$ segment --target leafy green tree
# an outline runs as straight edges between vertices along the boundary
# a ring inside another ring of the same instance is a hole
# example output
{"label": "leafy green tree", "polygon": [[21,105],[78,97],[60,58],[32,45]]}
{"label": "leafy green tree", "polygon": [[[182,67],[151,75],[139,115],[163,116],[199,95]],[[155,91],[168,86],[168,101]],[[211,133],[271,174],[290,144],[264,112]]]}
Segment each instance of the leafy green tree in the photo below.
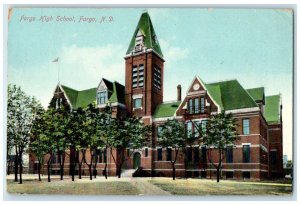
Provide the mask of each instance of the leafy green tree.
{"label": "leafy green tree", "polygon": [[203,140],[203,144],[209,147],[213,147],[216,152],[217,150],[218,156],[218,163],[213,163],[210,157],[209,160],[213,166],[217,169],[217,182],[219,182],[220,178],[220,170],[222,162],[225,156],[227,156],[223,153],[226,152],[228,146],[233,146],[235,141],[238,137],[236,129],[237,125],[236,124],[236,120],[233,116],[232,113],[227,114],[225,114],[224,110],[223,112],[213,115],[211,115],[207,122],[207,127],[200,132],[202,132]]}
{"label": "leafy green tree", "polygon": [[175,119],[171,120],[169,120],[164,124],[161,126],[161,130],[158,137],[158,145],[168,149],[174,150],[175,154],[174,158],[172,157],[172,153],[171,151],[171,156],[169,160],[172,165],[172,170],[173,180],[175,180],[176,171],[175,166],[176,161],[180,150],[185,148],[186,144],[186,141],[185,128],[183,123],[178,121]]}
{"label": "leafy green tree", "polygon": [[19,183],[22,184],[23,160],[23,154],[27,151],[29,142],[30,134],[32,126],[37,114],[37,110],[38,110],[42,107],[40,103],[33,97],[28,96],[26,93],[21,90],[21,88],[14,85],[9,85],[8,88],[7,114],[7,135],[15,149],[16,154],[15,175],[15,180],[17,180],[17,172],[19,166]]}
{"label": "leafy green tree", "polygon": [[47,134],[47,127],[48,125],[46,121],[46,111],[43,109],[41,109],[38,114],[32,128],[31,132],[30,141],[30,146],[29,144],[30,151],[34,154],[38,161],[38,177],[40,182],[41,180],[41,169],[44,164],[44,158],[47,153],[48,155],[49,149],[49,145],[45,142],[49,140]]}
{"label": "leafy green tree", "polygon": [[[121,169],[124,162],[128,160],[128,159],[133,153],[129,154],[129,156],[125,156],[124,151],[127,149],[132,149],[130,150],[139,149],[149,143],[150,127],[144,125],[140,118],[132,117],[133,118],[115,119],[114,117],[110,123],[111,128],[111,132],[108,141],[109,147],[110,145],[111,152],[110,152],[117,169],[116,173],[119,179],[121,176]],[[116,157],[112,153],[113,148],[116,149]]]}
{"label": "leafy green tree", "polygon": [[55,144],[55,154],[58,155],[58,159],[60,170],[60,179],[63,180],[64,172],[64,167],[66,152],[69,134],[69,129],[73,129],[70,127],[68,127],[70,118],[70,113],[69,109],[65,108],[66,107],[62,106],[58,109],[49,108],[50,111],[49,114],[52,115],[50,128],[52,132],[51,133],[51,137],[53,141]]}

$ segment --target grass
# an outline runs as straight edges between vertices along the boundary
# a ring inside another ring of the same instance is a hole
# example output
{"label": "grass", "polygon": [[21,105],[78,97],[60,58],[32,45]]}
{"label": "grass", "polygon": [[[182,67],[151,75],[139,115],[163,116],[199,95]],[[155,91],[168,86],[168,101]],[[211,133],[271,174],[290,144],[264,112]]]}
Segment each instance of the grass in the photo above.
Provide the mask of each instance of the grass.
{"label": "grass", "polygon": [[65,194],[76,195],[138,195],[139,193],[136,187],[132,186],[130,182],[122,181],[94,181],[96,180],[90,181],[88,180],[71,182],[73,181],[68,179],[61,181],[58,179],[53,179],[50,183],[45,180],[41,181],[35,180],[26,180],[21,184],[16,183],[12,180],[7,180],[7,192],[13,194],[52,194],[61,195]]}
{"label": "grass", "polygon": [[183,179],[174,181],[165,177],[164,179],[158,179],[150,180],[150,184],[151,183],[172,194],[177,195],[227,195],[225,196],[232,195],[257,195],[255,196],[262,195],[287,195],[292,194],[292,185],[290,184],[269,183],[259,182],[245,182],[233,181],[225,180],[218,183],[214,180],[196,179],[191,179],[185,180]]}

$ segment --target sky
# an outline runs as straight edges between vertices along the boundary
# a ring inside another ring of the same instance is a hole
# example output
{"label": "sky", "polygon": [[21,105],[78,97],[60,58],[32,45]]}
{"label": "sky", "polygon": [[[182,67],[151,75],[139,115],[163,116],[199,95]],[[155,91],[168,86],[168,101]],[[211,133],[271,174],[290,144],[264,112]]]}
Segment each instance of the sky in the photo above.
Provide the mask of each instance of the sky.
{"label": "sky", "polygon": [[[176,86],[181,83],[184,96],[195,75],[199,76],[204,82],[212,82],[231,79],[237,79],[244,88],[265,87],[265,95],[281,94],[283,107],[283,152],[292,158],[292,115],[293,107],[292,103],[293,89],[293,14],[290,10],[268,9],[247,9],[181,8],[163,9],[147,8],[165,59],[164,88],[164,101],[176,100]],[[58,82],[58,69],[60,83],[79,90],[98,86],[102,77],[125,84],[125,64],[124,57],[137,24],[144,8],[82,8],[19,8],[12,10],[9,17],[8,32],[8,60],[7,79],[8,83],[17,84],[28,94],[36,97],[46,108]],[[59,63],[51,62],[59,57]]]}

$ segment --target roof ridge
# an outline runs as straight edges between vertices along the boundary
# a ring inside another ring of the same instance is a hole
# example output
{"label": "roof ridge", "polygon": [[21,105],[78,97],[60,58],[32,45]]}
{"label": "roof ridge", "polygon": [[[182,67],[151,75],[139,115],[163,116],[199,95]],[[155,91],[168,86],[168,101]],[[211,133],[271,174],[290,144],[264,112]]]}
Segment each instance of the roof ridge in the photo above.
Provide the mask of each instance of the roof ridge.
{"label": "roof ridge", "polygon": [[74,91],[78,92],[79,91],[75,89],[65,85],[61,84],[61,86],[66,88],[69,89],[73,90]]}
{"label": "roof ridge", "polygon": [[259,87],[248,88],[245,90],[250,90],[255,89],[264,88],[266,87],[263,86]]}
{"label": "roof ridge", "polygon": [[225,82],[232,81],[239,81],[235,78],[231,79],[226,79],[218,81],[214,81],[206,83],[204,84],[208,85],[207,84],[211,85],[212,84]]}

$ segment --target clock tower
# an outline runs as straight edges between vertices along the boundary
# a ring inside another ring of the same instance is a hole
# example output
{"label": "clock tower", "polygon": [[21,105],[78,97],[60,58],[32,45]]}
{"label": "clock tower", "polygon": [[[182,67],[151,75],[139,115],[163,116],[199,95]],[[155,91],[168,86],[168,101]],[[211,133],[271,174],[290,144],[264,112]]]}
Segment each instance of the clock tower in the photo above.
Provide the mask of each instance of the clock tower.
{"label": "clock tower", "polygon": [[164,67],[164,61],[162,52],[156,35],[149,15],[146,11],[141,16],[132,38],[125,57],[125,102],[128,114],[132,116],[144,117],[145,118],[153,116],[156,107],[163,102],[163,89]]}

